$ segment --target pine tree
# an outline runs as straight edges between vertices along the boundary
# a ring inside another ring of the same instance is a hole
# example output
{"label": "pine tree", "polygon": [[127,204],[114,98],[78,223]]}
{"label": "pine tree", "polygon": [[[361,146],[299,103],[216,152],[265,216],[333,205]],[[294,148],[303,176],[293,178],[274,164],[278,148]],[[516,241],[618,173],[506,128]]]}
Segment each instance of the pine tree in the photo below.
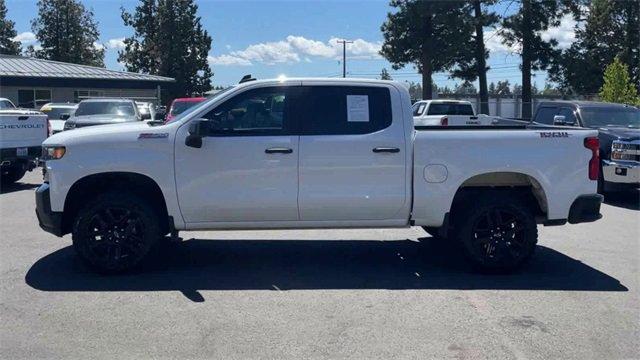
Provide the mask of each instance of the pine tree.
{"label": "pine tree", "polygon": [[550,80],[559,83],[562,93],[589,94],[597,93],[602,86],[605,67],[619,57],[621,61],[629,66],[629,75],[640,92],[640,1],[592,0],[588,7],[578,8],[575,15],[582,25],[576,27],[576,41],[558,57],[549,71]]}
{"label": "pine tree", "polygon": [[518,12],[504,19],[502,23],[503,27],[502,35],[504,43],[520,49],[522,78],[522,117],[530,120],[532,113],[532,84],[531,79],[532,71],[546,69],[558,52],[554,49],[557,45],[557,41],[553,39],[546,41],[542,38],[541,33],[551,27],[559,25],[559,19],[562,13],[562,5],[560,1],[552,0],[521,0],[521,5]]}
{"label": "pine tree", "polygon": [[431,99],[434,91],[432,84],[432,73],[451,69],[459,58],[460,48],[468,45],[471,32],[469,28],[472,24],[464,22],[464,2],[456,1],[446,1],[392,0],[389,5],[397,10],[387,15],[387,19],[381,28],[384,38],[381,54],[391,63],[394,69],[399,69],[409,64],[413,64],[422,75],[423,99]]}
{"label": "pine tree", "polygon": [[85,9],[82,3],[76,0],[38,0],[38,17],[31,21],[31,27],[42,48],[38,50],[32,48],[28,52],[39,58],[64,62],[104,67],[104,49],[95,45],[99,37],[98,24],[93,18],[93,11]]}
{"label": "pine tree", "polygon": [[165,100],[181,96],[189,96],[195,94],[202,94],[211,89],[211,78],[213,74],[207,60],[212,40],[207,31],[202,28],[200,18],[197,14],[198,6],[191,0],[141,0],[133,14],[122,10],[122,18],[126,26],[131,26],[134,31],[134,35],[124,40],[125,46],[124,50],[119,52],[119,61],[123,63],[128,71],[139,72],[176,78],[176,82],[170,91],[164,94]]}
{"label": "pine tree", "polygon": [[380,79],[383,80],[393,80],[391,76],[387,70],[386,68],[383,68],[380,75]]}
{"label": "pine tree", "polygon": [[620,61],[617,57],[605,70],[603,84],[599,94],[602,100],[608,102],[631,104],[636,104],[640,105],[640,98],[636,89],[632,83],[628,71],[628,67]]}
{"label": "pine tree", "polygon": [[7,19],[7,10],[6,5],[4,0],[0,0],[0,54],[16,55],[20,55],[20,44],[12,40],[18,35],[15,29],[15,23],[12,21]]}
{"label": "pine tree", "polygon": [[466,81],[474,81],[478,79],[480,99],[480,113],[489,114],[489,104],[487,83],[487,79],[486,75],[489,68],[486,63],[489,53],[485,46],[484,39],[484,28],[492,26],[498,22],[499,18],[496,13],[488,10],[488,6],[495,4],[497,0],[471,0],[465,5],[464,22],[474,26],[464,28],[471,32],[469,36],[470,41],[469,44],[460,48],[460,58],[458,61],[458,68],[452,72],[452,76],[464,79]]}

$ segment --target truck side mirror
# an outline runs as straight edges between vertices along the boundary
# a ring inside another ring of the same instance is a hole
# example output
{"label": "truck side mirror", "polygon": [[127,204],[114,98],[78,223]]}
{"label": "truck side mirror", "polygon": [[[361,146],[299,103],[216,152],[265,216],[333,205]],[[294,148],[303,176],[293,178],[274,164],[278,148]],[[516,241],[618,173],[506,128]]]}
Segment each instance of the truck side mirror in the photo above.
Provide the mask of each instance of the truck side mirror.
{"label": "truck side mirror", "polygon": [[555,115],[553,119],[553,124],[556,125],[566,125],[565,120],[565,116],[561,115]]}
{"label": "truck side mirror", "polygon": [[68,113],[64,113],[60,115],[59,119],[62,120],[66,120],[70,118],[70,114]]}
{"label": "truck side mirror", "polygon": [[210,132],[210,123],[208,119],[201,118],[193,121],[189,124],[188,135],[185,140],[185,145],[191,147],[198,148],[202,148],[202,138],[208,136]]}

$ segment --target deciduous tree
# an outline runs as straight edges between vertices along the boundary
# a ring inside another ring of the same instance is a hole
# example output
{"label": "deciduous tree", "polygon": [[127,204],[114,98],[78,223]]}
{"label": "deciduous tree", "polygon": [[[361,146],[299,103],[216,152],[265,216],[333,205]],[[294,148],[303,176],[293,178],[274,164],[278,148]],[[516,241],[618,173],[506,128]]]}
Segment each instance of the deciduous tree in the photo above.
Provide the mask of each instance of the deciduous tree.
{"label": "deciduous tree", "polygon": [[628,67],[617,58],[605,69],[604,75],[603,84],[599,94],[602,100],[608,102],[631,104],[636,104],[640,105],[640,99],[638,96],[638,91],[632,83],[628,73]]}

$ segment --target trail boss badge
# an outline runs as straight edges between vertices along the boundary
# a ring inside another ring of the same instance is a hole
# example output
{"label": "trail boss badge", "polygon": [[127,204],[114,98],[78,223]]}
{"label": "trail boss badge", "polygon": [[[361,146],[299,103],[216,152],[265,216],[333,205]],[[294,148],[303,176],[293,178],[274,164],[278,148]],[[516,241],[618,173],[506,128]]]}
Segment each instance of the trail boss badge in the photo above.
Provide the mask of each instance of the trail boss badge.
{"label": "trail boss badge", "polygon": [[541,138],[566,138],[570,136],[571,135],[567,132],[541,132],[539,133]]}

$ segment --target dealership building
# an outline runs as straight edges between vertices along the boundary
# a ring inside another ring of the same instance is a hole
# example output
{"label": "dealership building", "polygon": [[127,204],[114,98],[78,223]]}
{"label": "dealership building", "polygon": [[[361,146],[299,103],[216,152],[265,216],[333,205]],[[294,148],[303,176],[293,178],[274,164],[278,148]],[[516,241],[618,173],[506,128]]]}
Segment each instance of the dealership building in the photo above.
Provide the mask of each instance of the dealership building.
{"label": "dealership building", "polygon": [[85,98],[108,97],[127,98],[142,101],[150,101],[158,104],[162,92],[168,89],[176,81],[172,78],[120,71],[110,70],[104,68],[82,65],[18,56],[0,54],[0,97],[9,99],[19,107],[39,109],[43,105],[50,102],[78,102]]}

